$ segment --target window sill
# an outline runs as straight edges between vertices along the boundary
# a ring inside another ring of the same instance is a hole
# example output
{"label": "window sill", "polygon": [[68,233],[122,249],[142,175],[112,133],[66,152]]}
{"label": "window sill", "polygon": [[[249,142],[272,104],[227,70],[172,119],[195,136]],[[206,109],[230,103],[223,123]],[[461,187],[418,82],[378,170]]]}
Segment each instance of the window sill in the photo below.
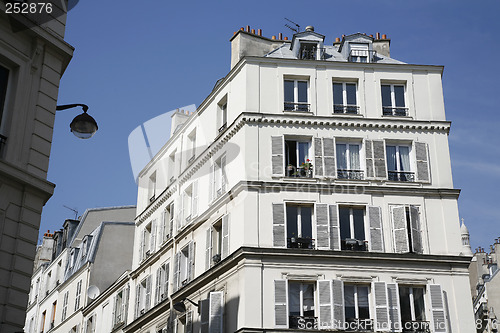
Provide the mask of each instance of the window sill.
{"label": "window sill", "polygon": [[297,111],[287,110],[283,110],[283,114],[290,115],[303,115],[308,116],[313,115],[315,114],[311,111]]}
{"label": "window sill", "polygon": [[332,116],[339,117],[351,118],[352,117],[364,118],[365,117],[364,114],[357,114],[341,113],[332,113]]}
{"label": "window sill", "polygon": [[385,180],[385,184],[388,185],[402,187],[409,187],[407,186],[414,187],[422,187],[422,183],[418,181],[408,182],[395,181]]}
{"label": "window sill", "polygon": [[282,177],[284,176],[280,177],[280,180],[285,181],[295,181],[307,183],[316,183],[320,180],[319,179],[318,177]]}
{"label": "window sill", "polygon": [[400,119],[413,120],[413,117],[412,116],[408,116],[392,115],[382,115],[382,119],[383,118]]}

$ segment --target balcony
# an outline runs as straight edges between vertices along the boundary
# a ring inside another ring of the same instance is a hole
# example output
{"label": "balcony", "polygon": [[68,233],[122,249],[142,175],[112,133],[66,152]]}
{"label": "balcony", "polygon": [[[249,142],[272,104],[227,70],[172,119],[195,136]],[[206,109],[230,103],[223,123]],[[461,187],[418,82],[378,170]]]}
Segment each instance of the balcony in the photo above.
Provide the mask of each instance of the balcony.
{"label": "balcony", "polygon": [[358,180],[363,180],[364,178],[364,172],[361,170],[353,170],[337,169],[338,180],[339,179]]}
{"label": "balcony", "polygon": [[308,166],[301,166],[297,168],[297,167],[292,165],[288,165],[286,169],[286,176],[288,177],[303,178],[313,178],[312,165],[310,162]]}
{"label": "balcony", "polygon": [[364,240],[359,240],[351,238],[341,239],[341,250],[360,251],[368,251],[368,241]]}
{"label": "balcony", "polygon": [[383,106],[382,108],[384,117],[385,116],[394,116],[403,117],[408,116],[408,108],[404,107],[397,107],[387,106]]}
{"label": "balcony", "polygon": [[290,315],[289,318],[289,328],[302,329],[309,329],[307,330],[317,329],[318,323],[317,317],[305,316],[300,316]]}
{"label": "balcony", "polygon": [[428,321],[405,321],[405,319],[402,323],[402,332],[407,333],[430,333],[430,322]]}
{"label": "balcony", "polygon": [[388,171],[388,178],[390,181],[409,182],[414,182],[415,180],[415,173],[411,172],[404,172],[392,171]]}
{"label": "balcony", "polygon": [[284,109],[285,111],[298,112],[310,112],[310,104],[302,102],[285,102],[284,105]]}
{"label": "balcony", "polygon": [[287,238],[287,248],[291,248],[310,249],[314,249],[315,247],[315,240],[310,238],[290,237],[292,238]]}
{"label": "balcony", "polygon": [[374,323],[373,319],[366,319],[350,318],[346,318],[345,323],[345,329],[348,331],[365,332],[370,331],[374,331]]}
{"label": "balcony", "polygon": [[350,105],[334,104],[333,110],[334,114],[359,114],[359,106],[355,105]]}

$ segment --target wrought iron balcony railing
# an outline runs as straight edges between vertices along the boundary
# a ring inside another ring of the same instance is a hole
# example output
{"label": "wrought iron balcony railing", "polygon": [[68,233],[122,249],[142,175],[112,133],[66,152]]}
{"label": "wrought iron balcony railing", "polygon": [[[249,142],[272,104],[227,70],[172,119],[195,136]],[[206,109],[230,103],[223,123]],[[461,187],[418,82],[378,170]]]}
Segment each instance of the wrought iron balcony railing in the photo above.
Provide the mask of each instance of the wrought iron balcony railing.
{"label": "wrought iron balcony railing", "polygon": [[404,172],[392,171],[388,171],[388,179],[391,181],[410,182],[414,182],[415,180],[415,173],[411,172]]}
{"label": "wrought iron balcony railing", "polygon": [[407,333],[430,333],[430,322],[428,321],[408,321],[403,320],[402,325],[402,332]]}
{"label": "wrought iron balcony railing", "polygon": [[315,240],[310,238],[290,237],[292,238],[287,238],[287,248],[293,248],[310,249],[314,249],[315,247]]}
{"label": "wrought iron balcony railing", "polygon": [[302,112],[310,112],[310,104],[302,102],[284,102],[284,109],[285,111]]}
{"label": "wrought iron balcony railing", "polygon": [[387,106],[383,106],[382,108],[384,117],[385,116],[399,116],[401,117],[408,116],[408,108],[404,107],[397,107]]}
{"label": "wrought iron balcony railing", "polygon": [[302,329],[309,329],[309,330],[317,328],[318,321],[317,317],[307,316],[302,316],[290,315],[289,318],[289,328]]}
{"label": "wrought iron balcony railing", "polygon": [[341,239],[341,248],[342,250],[361,251],[368,251],[368,241],[364,240],[359,240],[351,238]]}
{"label": "wrought iron balcony railing", "polygon": [[334,104],[334,108],[333,110],[335,114],[359,114],[359,106],[355,105],[350,105]]}
{"label": "wrought iron balcony railing", "polygon": [[370,331],[374,331],[374,323],[373,319],[368,319],[350,318],[346,318],[344,326],[347,331],[365,332]]}
{"label": "wrought iron balcony railing", "polygon": [[364,178],[364,172],[361,170],[353,170],[337,169],[337,174],[339,179],[361,180],[365,179]]}
{"label": "wrought iron balcony railing", "polygon": [[304,49],[300,50],[299,55],[299,59],[306,60],[324,60],[325,48],[320,48],[312,47],[314,48]]}

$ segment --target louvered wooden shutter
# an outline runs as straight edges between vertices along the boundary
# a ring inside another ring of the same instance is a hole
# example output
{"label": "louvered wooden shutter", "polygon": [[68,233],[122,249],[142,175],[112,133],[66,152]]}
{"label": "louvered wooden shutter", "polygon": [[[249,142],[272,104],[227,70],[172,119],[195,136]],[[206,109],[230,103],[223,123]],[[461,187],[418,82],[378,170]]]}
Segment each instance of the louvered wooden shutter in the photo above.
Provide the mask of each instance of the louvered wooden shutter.
{"label": "louvered wooden shutter", "polygon": [[[115,295],[113,299],[113,303],[112,318],[112,328],[116,325],[117,321],[117,316],[119,310],[121,310],[117,308],[117,303],[118,297]],[[67,297],[66,299],[67,292],[64,297],[65,304],[66,302]],[[64,322],[64,315],[62,319]]]}
{"label": "louvered wooden shutter", "polygon": [[206,257],[206,261],[205,265],[207,270],[210,269],[212,260],[211,261],[212,255],[212,228],[211,226],[207,229],[206,234],[206,251],[205,255]]}
{"label": "louvered wooden shutter", "polygon": [[368,206],[368,213],[370,229],[370,247],[371,251],[378,252],[383,252],[384,250],[382,227],[381,208],[373,206]]}
{"label": "louvered wooden shutter", "polygon": [[416,153],[417,175],[418,180],[424,182],[430,182],[430,171],[428,153],[428,144],[420,142],[415,142],[414,144]]}
{"label": "louvered wooden shutter", "polygon": [[223,299],[223,292],[210,292],[209,303],[210,301],[209,314],[209,333],[223,333],[223,310],[224,306]]}
{"label": "louvered wooden shutter", "polygon": [[374,170],[373,147],[373,145],[371,140],[366,140],[364,144],[365,148],[365,154],[366,174],[366,178],[373,178],[375,177]]}
{"label": "louvered wooden shutter", "polygon": [[186,196],[187,196],[186,192],[182,191],[182,195],[180,197],[180,212],[177,223],[177,230],[180,230],[185,224],[186,213],[185,208]]}
{"label": "louvered wooden shutter", "polygon": [[412,248],[413,252],[418,253],[423,253],[423,249],[422,238],[420,218],[419,209],[417,206],[410,206],[410,218],[411,226],[412,244]]}
{"label": "louvered wooden shutter", "polygon": [[211,165],[209,171],[209,202],[212,202],[215,198],[214,192],[216,191],[214,181],[215,180],[214,173],[215,167],[215,163]]}
{"label": "louvered wooden shutter", "polygon": [[138,318],[140,314],[140,291],[141,289],[140,284],[139,282],[136,286],[136,292],[135,297],[136,295],[135,304],[135,318]]}
{"label": "louvered wooden shutter", "polygon": [[274,280],[274,294],[275,326],[277,328],[288,328],[288,287],[287,280]]}
{"label": "louvered wooden shutter", "polygon": [[188,311],[186,314],[186,321],[185,332],[188,333],[192,333],[193,331],[193,321],[192,319],[193,315],[193,311]]}
{"label": "louvered wooden shutter", "polygon": [[201,333],[208,333],[209,331],[209,308],[210,306],[209,299],[202,299],[200,303],[200,317]]}
{"label": "louvered wooden shutter", "polygon": [[173,284],[173,292],[175,292],[177,291],[179,287],[180,271],[180,258],[181,254],[182,253],[178,252],[175,254],[174,261],[174,265]]}
{"label": "louvered wooden shutter", "polygon": [[176,207],[174,203],[173,202],[170,206],[170,212],[169,219],[170,217],[169,224],[169,238],[173,237],[173,232],[175,217],[175,207]]}
{"label": "louvered wooden shutter", "polygon": [[155,304],[158,304],[161,300],[161,292],[162,274],[162,270],[160,266],[157,270],[156,275],[155,295]]}
{"label": "louvered wooden shutter", "polygon": [[330,250],[330,230],[328,216],[328,204],[316,203],[315,207],[316,227],[317,241],[316,245],[317,249]]}
{"label": "louvered wooden shutter", "polygon": [[130,290],[130,286],[127,284],[126,288],[124,289],[124,293],[122,305],[122,314],[121,312],[122,320],[120,320],[126,324],[127,322],[128,310],[129,302]]}
{"label": "louvered wooden shutter", "polygon": [[376,178],[382,178],[386,179],[387,177],[386,155],[385,154],[385,144],[383,140],[374,140],[372,141],[373,147],[374,169],[374,173]]}
{"label": "louvered wooden shutter", "polygon": [[335,177],[336,175],[335,146],[334,139],[332,138],[323,138],[323,149],[324,171],[324,175],[328,177]]}
{"label": "louvered wooden shutter", "polygon": [[391,325],[391,332],[401,332],[402,328],[401,325],[399,303],[399,295],[398,284],[394,283],[387,283],[388,306],[389,314],[389,318]]}
{"label": "louvered wooden shutter", "polygon": [[191,218],[190,223],[192,223],[194,221],[194,217],[197,216],[198,212],[198,182],[199,181],[195,180],[192,185],[192,201]]}
{"label": "louvered wooden shutter", "polygon": [[167,218],[167,212],[168,211],[164,210],[161,215],[161,223],[159,226],[159,239],[158,243],[161,244],[165,241],[167,233],[167,227],[168,223]]}
{"label": "louvered wooden shutter", "polygon": [[317,283],[318,292],[319,296],[319,329],[332,328],[333,320],[333,313],[332,290],[332,284],[331,280],[319,280]]}
{"label": "louvered wooden shutter", "polygon": [[332,280],[332,294],[333,312],[333,316],[334,322],[337,326],[338,329],[344,329],[345,316],[344,313],[344,290],[343,281],[339,280]]}
{"label": "louvered wooden shutter", "polygon": [[272,176],[284,176],[284,155],[283,157],[284,151],[284,141],[282,136],[271,136],[272,143],[271,141],[272,159]]}
{"label": "louvered wooden shutter", "polygon": [[387,292],[387,287],[385,282],[372,282],[372,288],[374,297],[375,313],[375,324],[378,331],[388,331],[390,326],[389,319],[388,305]]}
{"label": "louvered wooden shutter", "polygon": [[151,275],[146,278],[146,288],[145,307],[145,311],[148,311],[151,307],[151,296],[152,286]]}
{"label": "louvered wooden shutter", "polygon": [[393,231],[394,237],[395,251],[398,253],[405,253],[409,252],[408,236],[407,229],[406,214],[404,206],[396,206],[392,208]]}
{"label": "louvered wooden shutter", "polygon": [[170,263],[170,262],[166,264],[165,269],[164,275],[162,292],[163,296],[162,295],[162,300],[166,299],[168,296],[169,279]]}
{"label": "louvered wooden shutter", "polygon": [[151,223],[151,227],[150,244],[150,249],[149,249],[151,254],[155,252],[156,246],[156,239],[157,225],[157,221],[155,218]]}
{"label": "louvered wooden shutter", "polygon": [[194,277],[194,262],[195,258],[194,247],[194,243],[192,240],[188,245],[188,266],[187,277],[188,281],[192,281]]}
{"label": "louvered wooden shutter", "polygon": [[285,207],[284,203],[276,203],[272,204],[273,216],[273,247],[286,247],[285,226],[285,212],[284,214]]}
{"label": "louvered wooden shutter", "polygon": [[340,233],[338,215],[338,209],[336,204],[332,204],[334,205],[329,205],[329,213],[330,235],[330,249],[333,250],[340,250]]}
{"label": "louvered wooden shutter", "polygon": [[229,253],[229,215],[226,215],[222,217],[222,247],[221,258],[223,259],[227,257]]}
{"label": "louvered wooden shutter", "polygon": [[323,176],[323,154],[322,139],[320,138],[314,138],[314,172],[316,177],[321,176]]}
{"label": "louvered wooden shutter", "polygon": [[145,255],[144,247],[145,241],[145,229],[141,232],[140,236],[139,253],[139,262],[143,260]]}
{"label": "louvered wooden shutter", "polygon": [[431,307],[432,319],[434,330],[434,332],[447,332],[447,327],[445,314],[445,310],[443,296],[441,285],[437,284],[429,284],[427,287],[428,294],[430,295]]}

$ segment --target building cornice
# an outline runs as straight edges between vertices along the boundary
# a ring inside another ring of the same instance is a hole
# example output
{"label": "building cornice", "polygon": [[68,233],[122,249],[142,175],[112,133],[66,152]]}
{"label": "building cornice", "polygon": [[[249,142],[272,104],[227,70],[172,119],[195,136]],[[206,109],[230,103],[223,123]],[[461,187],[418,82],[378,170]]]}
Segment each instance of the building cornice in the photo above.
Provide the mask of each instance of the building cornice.
{"label": "building cornice", "polygon": [[130,276],[130,271],[125,271],[111,286],[106,289],[96,298],[90,303],[81,310],[84,316],[88,315],[92,311],[107,298],[116,291],[120,290],[123,287],[129,282]]}

